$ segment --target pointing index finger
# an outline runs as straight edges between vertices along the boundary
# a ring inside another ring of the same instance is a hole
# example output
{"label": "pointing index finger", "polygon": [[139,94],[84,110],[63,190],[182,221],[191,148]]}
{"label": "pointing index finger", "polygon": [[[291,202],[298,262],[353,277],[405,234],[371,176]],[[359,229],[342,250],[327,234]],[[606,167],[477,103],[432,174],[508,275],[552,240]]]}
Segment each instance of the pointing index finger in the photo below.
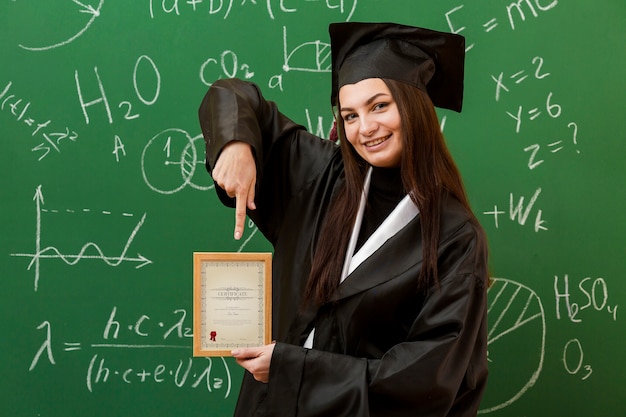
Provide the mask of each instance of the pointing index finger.
{"label": "pointing index finger", "polygon": [[246,196],[245,192],[238,192],[236,196],[235,217],[235,227],[234,236],[235,240],[239,240],[243,234],[246,217],[247,196]]}

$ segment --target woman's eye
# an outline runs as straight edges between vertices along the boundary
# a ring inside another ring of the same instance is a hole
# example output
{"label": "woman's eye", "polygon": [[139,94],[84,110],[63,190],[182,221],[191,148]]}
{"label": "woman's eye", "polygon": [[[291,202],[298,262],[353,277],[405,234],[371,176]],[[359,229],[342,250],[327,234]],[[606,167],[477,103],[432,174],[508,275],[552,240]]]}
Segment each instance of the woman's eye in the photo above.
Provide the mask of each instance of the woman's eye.
{"label": "woman's eye", "polygon": [[373,109],[375,110],[379,110],[384,109],[387,105],[387,103],[378,103],[374,105]]}
{"label": "woman's eye", "polygon": [[349,113],[351,114],[345,114],[343,117],[344,121],[348,121],[352,120],[357,116],[353,113]]}

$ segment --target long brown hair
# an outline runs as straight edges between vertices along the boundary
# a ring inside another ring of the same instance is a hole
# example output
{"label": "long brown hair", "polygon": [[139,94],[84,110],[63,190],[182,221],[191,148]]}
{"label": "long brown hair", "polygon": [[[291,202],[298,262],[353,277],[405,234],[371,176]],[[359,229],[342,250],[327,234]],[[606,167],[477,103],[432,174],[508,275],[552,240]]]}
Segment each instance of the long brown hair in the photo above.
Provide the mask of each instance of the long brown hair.
{"label": "long brown hair", "polygon": [[[444,191],[449,192],[461,202],[473,217],[459,171],[445,143],[434,106],[426,93],[419,89],[398,81],[383,79],[397,104],[403,127],[401,169],[403,187],[420,212],[421,230],[423,245],[423,260],[417,287],[422,290],[438,282],[437,255],[439,239],[441,207]],[[319,235],[305,294],[305,300],[317,306],[327,302],[338,284],[343,267],[348,243],[357,213],[368,165],[358,154],[345,138],[343,120],[337,116],[337,127],[345,170],[345,183],[331,203]]]}

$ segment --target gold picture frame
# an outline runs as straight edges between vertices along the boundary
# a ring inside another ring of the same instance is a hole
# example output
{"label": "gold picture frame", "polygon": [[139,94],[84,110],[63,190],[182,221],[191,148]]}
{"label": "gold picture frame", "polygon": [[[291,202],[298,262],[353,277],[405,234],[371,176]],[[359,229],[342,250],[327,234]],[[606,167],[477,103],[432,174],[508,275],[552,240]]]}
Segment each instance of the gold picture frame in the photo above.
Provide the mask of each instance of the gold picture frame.
{"label": "gold picture frame", "polygon": [[193,325],[193,356],[231,356],[231,351],[236,348],[261,346],[271,343],[271,313],[272,307],[271,284],[271,253],[233,253],[211,252],[194,252]]}

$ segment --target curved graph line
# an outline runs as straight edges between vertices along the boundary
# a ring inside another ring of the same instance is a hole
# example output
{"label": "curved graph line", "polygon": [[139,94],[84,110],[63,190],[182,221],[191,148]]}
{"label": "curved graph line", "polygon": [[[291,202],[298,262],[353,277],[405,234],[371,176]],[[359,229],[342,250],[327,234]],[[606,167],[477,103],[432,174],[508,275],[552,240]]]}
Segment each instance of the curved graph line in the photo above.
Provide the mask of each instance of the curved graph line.
{"label": "curved graph line", "polygon": [[[60,259],[67,264],[71,266],[76,265],[81,259],[98,259],[113,267],[119,266],[123,262],[137,262],[136,270],[152,263],[151,260],[138,253],[136,257],[127,257],[126,255],[136,235],[146,219],[146,214],[144,214],[129,236],[123,249],[119,256],[106,256],[98,245],[92,242],[85,243],[77,255],[64,255],[55,246],[49,246],[43,249],[40,248],[40,205],[43,199],[39,185],[34,199],[37,201],[37,229],[36,248],[35,253],[12,253],[11,256],[32,258],[27,268],[29,270],[35,265],[35,271],[34,290],[37,291],[40,277],[40,259]],[[93,248],[97,251],[99,255],[84,255],[89,248]]]}
{"label": "curved graph line", "polygon": [[[34,255],[28,267],[29,270],[35,262],[42,258],[57,258],[62,260],[69,265],[72,266],[76,264],[82,259],[100,259],[110,266],[119,266],[124,261],[143,261],[135,268],[139,268],[152,262],[139,254],[137,258],[127,258],[126,254],[138,231],[144,223],[147,214],[144,214],[140,221],[136,225],[125,245],[119,257],[112,257],[106,256],[98,245],[92,242],[88,242],[82,247],[80,252],[76,255],[63,255],[56,247],[50,246],[40,251]],[[85,256],[85,251],[90,248],[95,248],[99,255]],[[47,252],[54,252],[56,255],[46,255]]]}
{"label": "curved graph line", "polygon": [[66,45],[70,43],[82,35],[91,25],[96,18],[100,15],[100,11],[105,0],[101,0],[95,10],[92,6],[87,6],[75,0],[71,0],[77,4],[84,8],[84,9],[79,12],[83,13],[87,13],[92,14],[92,16],[85,26],[77,33],[73,36],[66,40],[57,43],[52,45],[41,47],[31,47],[20,44],[19,43],[19,47],[31,51],[43,51],[56,48],[62,46]]}
{"label": "curved graph line", "polygon": [[[152,262],[138,253],[137,258],[130,258],[126,257],[126,248],[120,256],[113,257],[104,255],[104,254],[98,245],[92,242],[89,242],[82,247],[78,255],[63,255],[56,247],[52,246],[46,248],[41,251],[39,255],[33,255],[33,259],[29,264],[28,270],[31,268],[33,263],[38,259],[46,258],[49,259],[61,259],[68,265],[73,266],[83,259],[98,259],[102,260],[107,264],[114,267],[118,266],[124,261],[143,261],[143,263],[135,267],[139,268]],[[83,255],[90,247],[94,248],[100,255]],[[53,255],[46,255],[47,252],[51,252],[56,253]],[[68,260],[73,258],[73,261]]]}

